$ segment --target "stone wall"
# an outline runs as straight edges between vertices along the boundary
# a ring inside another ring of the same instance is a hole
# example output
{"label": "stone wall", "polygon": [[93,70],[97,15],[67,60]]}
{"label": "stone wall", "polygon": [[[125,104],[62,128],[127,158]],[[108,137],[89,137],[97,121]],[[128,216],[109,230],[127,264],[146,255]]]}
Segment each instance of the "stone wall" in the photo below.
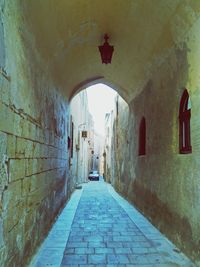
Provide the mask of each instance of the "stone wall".
{"label": "stone wall", "polygon": [[[199,121],[200,113],[200,99],[199,52],[198,45],[200,37],[197,30],[200,25],[199,20],[192,28],[186,40],[166,53],[166,57],[162,55],[162,60],[155,62],[154,70],[151,75],[151,79],[143,89],[142,93],[135,98],[130,104],[130,110],[124,110],[125,104],[121,103],[121,111],[115,121],[115,130],[113,138],[113,157],[115,157],[114,167],[117,172],[111,180],[115,187],[119,191],[131,201],[165,234],[173,241],[193,259],[199,264],[200,260],[199,248],[200,236],[200,214],[199,210],[200,202],[200,168],[199,164],[200,142],[200,125]],[[179,107],[182,94],[185,88],[188,90],[192,106],[191,111],[191,130],[192,154],[179,154]],[[139,126],[143,115],[146,120],[146,155],[138,156]],[[118,138],[118,144],[115,142]]]}
{"label": "stone wall", "polygon": [[[75,183],[79,184],[84,183],[88,181],[88,174],[91,169],[92,161],[92,150],[94,150],[94,123],[93,118],[89,111],[88,106],[88,102],[87,91],[83,90],[73,97],[70,103],[69,112],[71,117],[71,121],[73,124],[73,143],[71,139],[71,143],[73,146],[73,156],[70,155],[70,167],[69,171],[71,179],[72,187]],[[87,131],[87,137],[85,138],[82,137],[82,132]]]}
{"label": "stone wall", "polygon": [[[23,260],[27,261],[27,257],[33,253],[36,247],[43,239],[67,197],[66,170],[67,157],[66,152],[62,147],[66,147],[65,141],[61,139],[52,131],[44,128],[35,122],[31,121],[29,117],[10,106],[0,101],[0,163],[1,167],[0,172],[1,177],[0,198],[0,211],[2,238],[0,245],[0,260],[1,266],[23,266]],[[17,132],[15,127],[19,128]],[[17,122],[18,126],[13,122]]]}
{"label": "stone wall", "polygon": [[69,187],[67,146],[68,104],[64,97],[60,94],[54,82],[48,75],[48,70],[32,44],[28,54],[25,46],[33,41],[30,33],[30,40],[23,40],[21,17],[13,0],[9,2],[0,1],[1,11],[1,22],[5,31],[0,30],[0,37],[2,37],[2,32],[4,32],[4,40],[1,40],[1,52],[5,58],[5,62],[1,65],[0,80],[0,266],[5,267],[15,267],[24,266],[35,252],[37,248],[46,235],[57,215],[62,208],[70,194],[71,190]]}

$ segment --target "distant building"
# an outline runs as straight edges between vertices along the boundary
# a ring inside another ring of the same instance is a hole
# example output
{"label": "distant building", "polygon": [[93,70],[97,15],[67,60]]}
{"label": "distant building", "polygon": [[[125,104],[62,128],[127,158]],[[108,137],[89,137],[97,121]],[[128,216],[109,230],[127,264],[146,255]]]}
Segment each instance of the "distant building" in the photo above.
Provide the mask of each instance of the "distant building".
{"label": "distant building", "polygon": [[104,172],[103,170],[105,180],[108,182],[110,182],[111,178],[111,162],[112,154],[111,156],[112,150],[111,152],[112,140],[113,127],[114,119],[114,112],[113,109],[110,113],[106,113],[105,118],[105,129],[104,146],[103,156],[104,158],[104,167],[103,165]]}
{"label": "distant building", "polygon": [[103,135],[102,137],[99,133],[95,132],[94,133],[94,148],[93,159],[92,157],[93,164],[92,169],[97,170],[101,173],[99,174],[103,174],[102,169],[101,167],[102,163],[103,147],[104,141]]}
{"label": "distant building", "polygon": [[82,183],[87,181],[88,174],[93,165],[93,157],[92,157],[94,149],[94,124],[92,115],[89,113],[88,104],[87,94],[86,90],[83,90],[73,98],[70,104],[70,111],[69,130],[70,136],[68,136],[68,149],[70,150],[69,157],[69,170],[70,182],[74,181],[74,183]]}
{"label": "distant building", "polygon": [[[106,114],[105,119],[105,128],[104,149],[103,154],[104,158],[103,163],[104,177],[106,181],[111,183],[115,185],[119,183],[119,179],[124,171],[125,157],[123,157],[124,146],[128,144],[127,137],[128,119],[127,121],[128,115],[128,106],[126,102],[118,95],[116,95],[115,100],[115,104],[114,108],[111,112]],[[126,113],[126,117],[122,115]],[[124,164],[120,164],[121,161]]]}

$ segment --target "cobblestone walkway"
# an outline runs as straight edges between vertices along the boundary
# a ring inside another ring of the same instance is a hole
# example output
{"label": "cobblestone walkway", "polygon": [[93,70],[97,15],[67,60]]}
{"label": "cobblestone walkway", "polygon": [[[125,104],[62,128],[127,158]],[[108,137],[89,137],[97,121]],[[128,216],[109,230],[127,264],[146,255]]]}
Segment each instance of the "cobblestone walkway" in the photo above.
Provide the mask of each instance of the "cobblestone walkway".
{"label": "cobblestone walkway", "polygon": [[183,266],[187,267],[194,266],[187,257],[183,254],[162,235],[136,210],[115,192],[110,185],[103,182],[88,182],[84,187],[74,218],[62,261],[61,267],[71,266],[71,267],[114,266],[125,266],[129,267],[134,266],[152,267]]}
{"label": "cobblestone walkway", "polygon": [[101,182],[90,182],[84,185],[82,190],[75,190],[66,206],[54,225],[49,234],[32,260],[29,267],[93,267],[113,267],[117,266],[122,267],[141,267],[192,267],[196,266],[176,247],[155,228],[147,219],[122,197],[114,191],[111,185]]}

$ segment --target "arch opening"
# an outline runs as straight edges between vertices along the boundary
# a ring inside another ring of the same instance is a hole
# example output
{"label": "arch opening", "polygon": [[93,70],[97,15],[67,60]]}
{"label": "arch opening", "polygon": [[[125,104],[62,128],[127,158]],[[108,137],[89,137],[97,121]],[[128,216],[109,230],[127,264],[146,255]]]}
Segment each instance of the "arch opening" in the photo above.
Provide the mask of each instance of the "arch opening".
{"label": "arch opening", "polygon": [[[88,175],[91,170],[97,170],[101,176],[103,176],[108,182],[113,176],[111,168],[111,160],[114,147],[119,148],[118,145],[120,137],[118,133],[119,119],[120,115],[125,111],[129,111],[129,107],[127,103],[117,92],[114,88],[99,82],[95,81],[97,83],[87,87],[80,87],[75,93],[70,102],[70,117],[71,119],[69,127],[70,128],[73,122],[73,134],[71,129],[69,129],[71,144],[75,147],[69,151],[74,151],[73,158],[71,156],[69,166],[72,175],[75,179],[77,183],[88,181]],[[128,113],[124,112],[126,119],[128,118]],[[126,126],[123,130],[123,131],[128,130]],[[107,157],[103,156],[107,154]]]}
{"label": "arch opening", "polygon": [[69,99],[70,103],[73,98],[74,97],[80,92],[85,89],[95,85],[102,84],[108,87],[108,89],[111,89],[117,92],[120,96],[121,97],[128,103],[129,103],[130,99],[129,99],[127,90],[120,85],[116,85],[116,84],[112,82],[107,80],[102,76],[98,76],[88,79],[85,80],[79,83],[74,87],[70,96]]}

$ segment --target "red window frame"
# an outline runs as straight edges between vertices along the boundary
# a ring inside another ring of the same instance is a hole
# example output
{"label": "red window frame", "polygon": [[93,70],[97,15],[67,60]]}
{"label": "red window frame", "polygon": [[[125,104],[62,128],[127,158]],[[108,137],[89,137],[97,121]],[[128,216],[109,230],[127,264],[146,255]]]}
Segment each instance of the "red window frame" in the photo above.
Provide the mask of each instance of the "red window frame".
{"label": "red window frame", "polygon": [[189,95],[187,89],[185,89],[182,95],[180,103],[179,112],[179,150],[180,154],[187,154],[192,152],[191,140],[190,127],[191,109],[188,105],[189,101]]}
{"label": "red window frame", "polygon": [[146,155],[146,122],[144,117],[143,116],[140,122],[139,135],[139,145],[138,154],[139,156],[144,155]]}

